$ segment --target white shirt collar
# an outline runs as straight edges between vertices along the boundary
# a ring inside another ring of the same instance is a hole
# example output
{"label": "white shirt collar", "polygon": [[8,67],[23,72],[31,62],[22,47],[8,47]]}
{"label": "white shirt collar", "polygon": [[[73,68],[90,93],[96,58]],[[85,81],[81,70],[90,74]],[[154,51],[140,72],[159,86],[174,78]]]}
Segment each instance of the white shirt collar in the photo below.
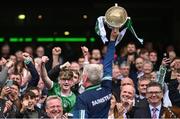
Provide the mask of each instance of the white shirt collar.
{"label": "white shirt collar", "polygon": [[156,108],[157,109],[156,113],[158,118],[159,118],[160,111],[161,109],[161,105],[163,104],[158,105],[157,107],[153,107],[153,106],[149,104],[149,106],[151,114],[151,116],[153,112],[152,111],[153,108]]}
{"label": "white shirt collar", "polygon": [[[156,107],[154,108],[157,108],[159,112],[161,108],[161,105],[163,104],[161,104]],[[151,112],[154,107],[151,105],[149,105]]]}
{"label": "white shirt collar", "polygon": [[136,98],[142,99],[146,98],[145,97],[141,95],[137,95],[136,93]]}
{"label": "white shirt collar", "polygon": [[140,100],[141,99],[144,99],[145,97],[141,95],[139,95]]}

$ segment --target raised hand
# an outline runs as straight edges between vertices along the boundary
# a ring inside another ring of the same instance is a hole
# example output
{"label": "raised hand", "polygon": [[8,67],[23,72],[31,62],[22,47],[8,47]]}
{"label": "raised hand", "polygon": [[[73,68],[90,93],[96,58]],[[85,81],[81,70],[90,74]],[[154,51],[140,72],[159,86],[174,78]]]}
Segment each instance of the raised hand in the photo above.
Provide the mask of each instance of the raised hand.
{"label": "raised hand", "polygon": [[61,48],[59,47],[54,47],[52,50],[52,55],[53,55],[57,56],[61,54]]}
{"label": "raised hand", "polygon": [[87,56],[88,54],[88,48],[85,46],[81,47],[81,48],[83,55],[83,56]]}
{"label": "raised hand", "polygon": [[29,53],[25,52],[23,53],[22,54],[23,60],[28,60],[32,62],[32,59]]}
{"label": "raised hand", "polygon": [[68,62],[66,62],[62,65],[60,65],[60,69],[68,69],[69,68],[71,64],[67,61]]}
{"label": "raised hand", "polygon": [[4,65],[8,62],[7,61],[6,59],[2,57],[0,60],[0,65]]}
{"label": "raised hand", "polygon": [[110,40],[111,41],[115,41],[117,37],[119,34],[119,30],[114,29],[111,31]]}
{"label": "raised hand", "polygon": [[10,87],[5,86],[5,88],[4,86],[1,92],[1,97],[4,97],[8,95],[8,93],[9,95],[11,91]]}
{"label": "raised hand", "polygon": [[30,57],[30,54],[26,52],[24,52],[23,54],[22,52],[23,59],[27,59],[25,58]]}
{"label": "raised hand", "polygon": [[42,56],[41,60],[43,64],[44,63],[47,63],[49,60],[50,59],[46,56]]}
{"label": "raised hand", "polygon": [[163,58],[162,63],[160,63],[164,66],[166,66],[170,65],[171,61],[170,58]]}
{"label": "raised hand", "polygon": [[42,63],[41,58],[35,58],[34,60],[35,64],[40,65],[41,65],[41,61]]}
{"label": "raised hand", "polygon": [[7,62],[5,65],[9,70],[12,66],[13,68],[14,62],[10,60],[8,61]]}

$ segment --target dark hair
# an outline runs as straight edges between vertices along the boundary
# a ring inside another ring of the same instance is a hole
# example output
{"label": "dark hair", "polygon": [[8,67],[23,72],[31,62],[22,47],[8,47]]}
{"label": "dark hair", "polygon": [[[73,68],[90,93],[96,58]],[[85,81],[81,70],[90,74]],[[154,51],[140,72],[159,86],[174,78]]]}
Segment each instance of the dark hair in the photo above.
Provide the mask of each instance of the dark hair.
{"label": "dark hair", "polygon": [[29,98],[36,98],[36,95],[31,91],[26,91],[22,96],[22,100],[25,98],[31,97]]}
{"label": "dark hair", "polygon": [[160,91],[163,91],[162,85],[160,83],[153,81],[152,81],[148,84],[147,89],[150,87],[158,87],[162,90]]}
{"label": "dark hair", "polygon": [[141,76],[138,80],[138,84],[137,84],[139,87],[139,83],[142,81],[147,81],[151,82],[151,77],[148,76],[150,75],[143,75],[145,76]]}
{"label": "dark hair", "polygon": [[37,87],[29,87],[25,90],[27,91],[38,90],[39,93],[40,91],[41,90]]}
{"label": "dark hair", "polygon": [[150,54],[151,53],[156,53],[157,55],[157,51],[156,50],[152,50],[148,53]]}
{"label": "dark hair", "polygon": [[135,42],[131,41],[126,44],[128,45],[135,45],[136,46]]}
{"label": "dark hair", "polygon": [[19,88],[17,89],[20,89],[20,87],[18,83],[18,82],[13,80],[13,85],[15,85]]}
{"label": "dark hair", "polygon": [[143,48],[142,48],[139,53],[139,55],[146,54],[144,53],[149,53],[147,49]]}
{"label": "dark hair", "polygon": [[22,77],[21,73],[20,73],[17,71],[13,72],[15,73],[10,74],[10,76],[13,75],[19,75],[22,81]]}

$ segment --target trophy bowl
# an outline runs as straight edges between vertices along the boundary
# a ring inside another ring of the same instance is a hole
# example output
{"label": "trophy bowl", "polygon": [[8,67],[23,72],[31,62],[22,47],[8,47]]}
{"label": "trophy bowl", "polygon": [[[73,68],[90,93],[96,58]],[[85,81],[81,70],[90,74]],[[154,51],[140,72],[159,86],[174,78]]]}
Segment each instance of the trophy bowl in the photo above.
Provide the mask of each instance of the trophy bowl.
{"label": "trophy bowl", "polygon": [[106,24],[111,28],[119,28],[123,26],[127,20],[128,15],[127,14],[126,10],[122,7],[118,6],[116,3],[115,6],[112,7],[107,10],[105,14],[105,19],[104,19]]}

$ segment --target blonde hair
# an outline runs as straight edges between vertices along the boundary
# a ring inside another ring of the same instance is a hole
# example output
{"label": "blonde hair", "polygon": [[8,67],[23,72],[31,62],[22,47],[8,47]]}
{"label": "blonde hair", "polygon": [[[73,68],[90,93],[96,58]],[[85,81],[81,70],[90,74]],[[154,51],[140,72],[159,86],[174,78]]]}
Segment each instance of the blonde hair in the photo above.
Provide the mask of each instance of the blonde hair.
{"label": "blonde hair", "polygon": [[45,108],[47,108],[47,102],[50,100],[54,99],[58,99],[61,103],[62,105],[62,101],[60,97],[56,95],[51,95],[53,96],[48,96],[45,102]]}

